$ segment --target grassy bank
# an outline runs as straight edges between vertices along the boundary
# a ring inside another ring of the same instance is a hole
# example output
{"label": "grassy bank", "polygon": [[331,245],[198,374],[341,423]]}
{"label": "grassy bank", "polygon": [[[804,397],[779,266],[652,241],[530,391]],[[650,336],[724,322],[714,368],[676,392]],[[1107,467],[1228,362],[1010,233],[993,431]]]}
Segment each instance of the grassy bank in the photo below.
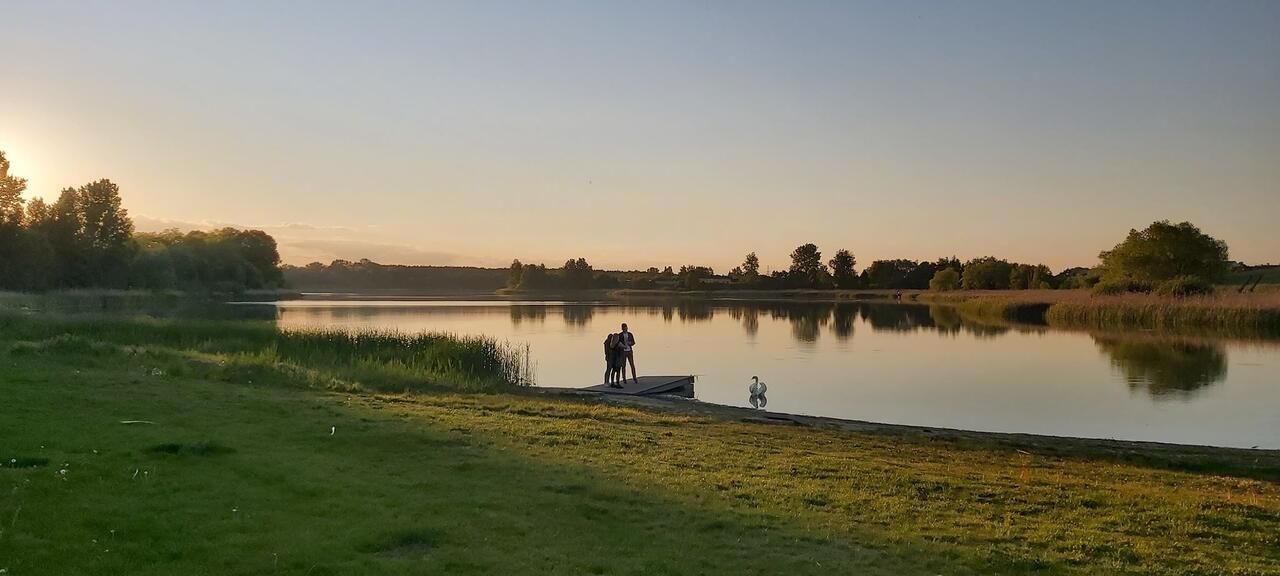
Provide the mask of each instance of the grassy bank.
{"label": "grassy bank", "polygon": [[[421,355],[407,346],[274,334],[261,324],[237,329],[218,323],[107,322],[71,323],[21,319],[0,325],[0,459],[0,568],[15,576],[42,574],[407,574],[411,573],[626,574],[1280,574],[1280,458],[1275,453],[1204,450],[1195,468],[1169,466],[1165,448],[1096,449],[1097,443],[1054,442],[778,426],[693,414],[669,413],[521,393],[460,394],[451,390],[473,385],[448,379],[480,371],[462,368],[435,374],[426,394],[374,395],[386,373],[353,367],[364,362],[413,365]],[[521,390],[504,384],[488,390]]]}
{"label": "grassy bank", "polygon": [[528,352],[484,337],[456,337],[444,334],[352,333],[337,331],[281,331],[272,322],[129,319],[110,317],[63,318],[0,314],[0,333],[24,346],[49,347],[56,351],[83,352],[122,351],[129,355],[176,357],[175,371],[195,366],[218,366],[218,373],[232,379],[257,375],[262,381],[294,377],[305,378],[309,385],[333,389],[390,391],[448,389],[475,391],[497,391],[530,383]]}

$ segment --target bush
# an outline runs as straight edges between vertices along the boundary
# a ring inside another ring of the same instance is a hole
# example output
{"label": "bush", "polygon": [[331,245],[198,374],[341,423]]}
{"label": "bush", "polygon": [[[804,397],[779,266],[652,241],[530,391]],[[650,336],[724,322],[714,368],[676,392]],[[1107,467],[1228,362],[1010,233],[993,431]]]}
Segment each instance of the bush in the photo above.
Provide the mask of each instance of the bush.
{"label": "bush", "polygon": [[947,268],[942,270],[937,271],[929,283],[929,289],[933,291],[950,291],[955,290],[959,287],[962,275],[953,268]]}
{"label": "bush", "polygon": [[1161,296],[1180,297],[1212,294],[1214,290],[1213,285],[1202,278],[1195,276],[1184,275],[1167,280],[1161,283],[1155,288],[1154,293]]}
{"label": "bush", "polygon": [[1092,294],[1097,295],[1116,295],[1128,293],[1148,293],[1152,291],[1152,286],[1147,283],[1127,278],[1120,278],[1118,279],[1105,279],[1095,284],[1091,290]]}

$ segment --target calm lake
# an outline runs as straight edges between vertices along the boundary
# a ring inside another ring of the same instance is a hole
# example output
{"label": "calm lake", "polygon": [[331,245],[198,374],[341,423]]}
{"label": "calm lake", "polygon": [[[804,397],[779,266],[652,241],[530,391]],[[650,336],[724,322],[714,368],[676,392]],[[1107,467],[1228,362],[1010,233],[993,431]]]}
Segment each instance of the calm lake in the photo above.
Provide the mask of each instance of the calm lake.
{"label": "calm lake", "polygon": [[1280,448],[1280,342],[1164,336],[1156,333],[1067,331],[1031,326],[998,326],[968,322],[948,307],[881,303],[819,304],[691,301],[651,305],[594,303],[476,301],[297,301],[274,302],[276,321],[286,328],[366,328],[490,335],[531,350],[539,386],[584,387],[602,382],[604,337],[627,321],[636,337],[635,359],[641,374],[696,374],[696,397],[702,401],[750,407],[748,387],[752,375],[768,383],[767,409],[773,411],[935,427],[1242,447]]}

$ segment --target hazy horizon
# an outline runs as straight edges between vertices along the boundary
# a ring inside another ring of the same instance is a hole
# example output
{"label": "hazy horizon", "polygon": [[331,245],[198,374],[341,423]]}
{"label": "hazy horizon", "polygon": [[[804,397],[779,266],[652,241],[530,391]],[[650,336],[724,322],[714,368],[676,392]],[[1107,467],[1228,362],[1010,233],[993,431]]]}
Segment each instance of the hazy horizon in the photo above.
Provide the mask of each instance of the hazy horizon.
{"label": "hazy horizon", "polygon": [[571,257],[585,257],[599,268],[628,269],[699,263],[725,272],[754,250],[767,268],[782,269],[795,245],[813,241],[826,256],[847,247],[864,267],[874,259],[996,256],[1060,268],[1095,264],[1097,253],[1155,220],[1191,221],[1230,245],[1232,259],[1253,263],[1280,261],[1280,55],[1280,2],[1041,2],[970,3],[538,3],[190,3],[186,2],[20,3],[5,6],[8,89],[0,92],[0,148],[29,184],[27,197],[53,198],[63,188],[106,177],[117,183],[140,230],[236,225],[264,229],[278,237],[286,263],[367,258],[384,263],[503,266],[513,258],[556,266]]}

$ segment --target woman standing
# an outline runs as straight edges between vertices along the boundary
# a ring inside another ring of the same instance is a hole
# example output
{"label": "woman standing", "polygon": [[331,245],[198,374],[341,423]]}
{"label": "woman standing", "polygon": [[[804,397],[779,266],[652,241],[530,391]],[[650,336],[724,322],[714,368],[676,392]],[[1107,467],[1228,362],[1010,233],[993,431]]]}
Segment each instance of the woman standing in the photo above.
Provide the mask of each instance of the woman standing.
{"label": "woman standing", "polygon": [[621,384],[617,383],[618,375],[620,371],[620,365],[619,360],[621,360],[620,343],[619,335],[615,333],[609,333],[604,341],[604,349],[606,365],[605,376],[605,382],[609,387],[616,388],[622,388]]}

